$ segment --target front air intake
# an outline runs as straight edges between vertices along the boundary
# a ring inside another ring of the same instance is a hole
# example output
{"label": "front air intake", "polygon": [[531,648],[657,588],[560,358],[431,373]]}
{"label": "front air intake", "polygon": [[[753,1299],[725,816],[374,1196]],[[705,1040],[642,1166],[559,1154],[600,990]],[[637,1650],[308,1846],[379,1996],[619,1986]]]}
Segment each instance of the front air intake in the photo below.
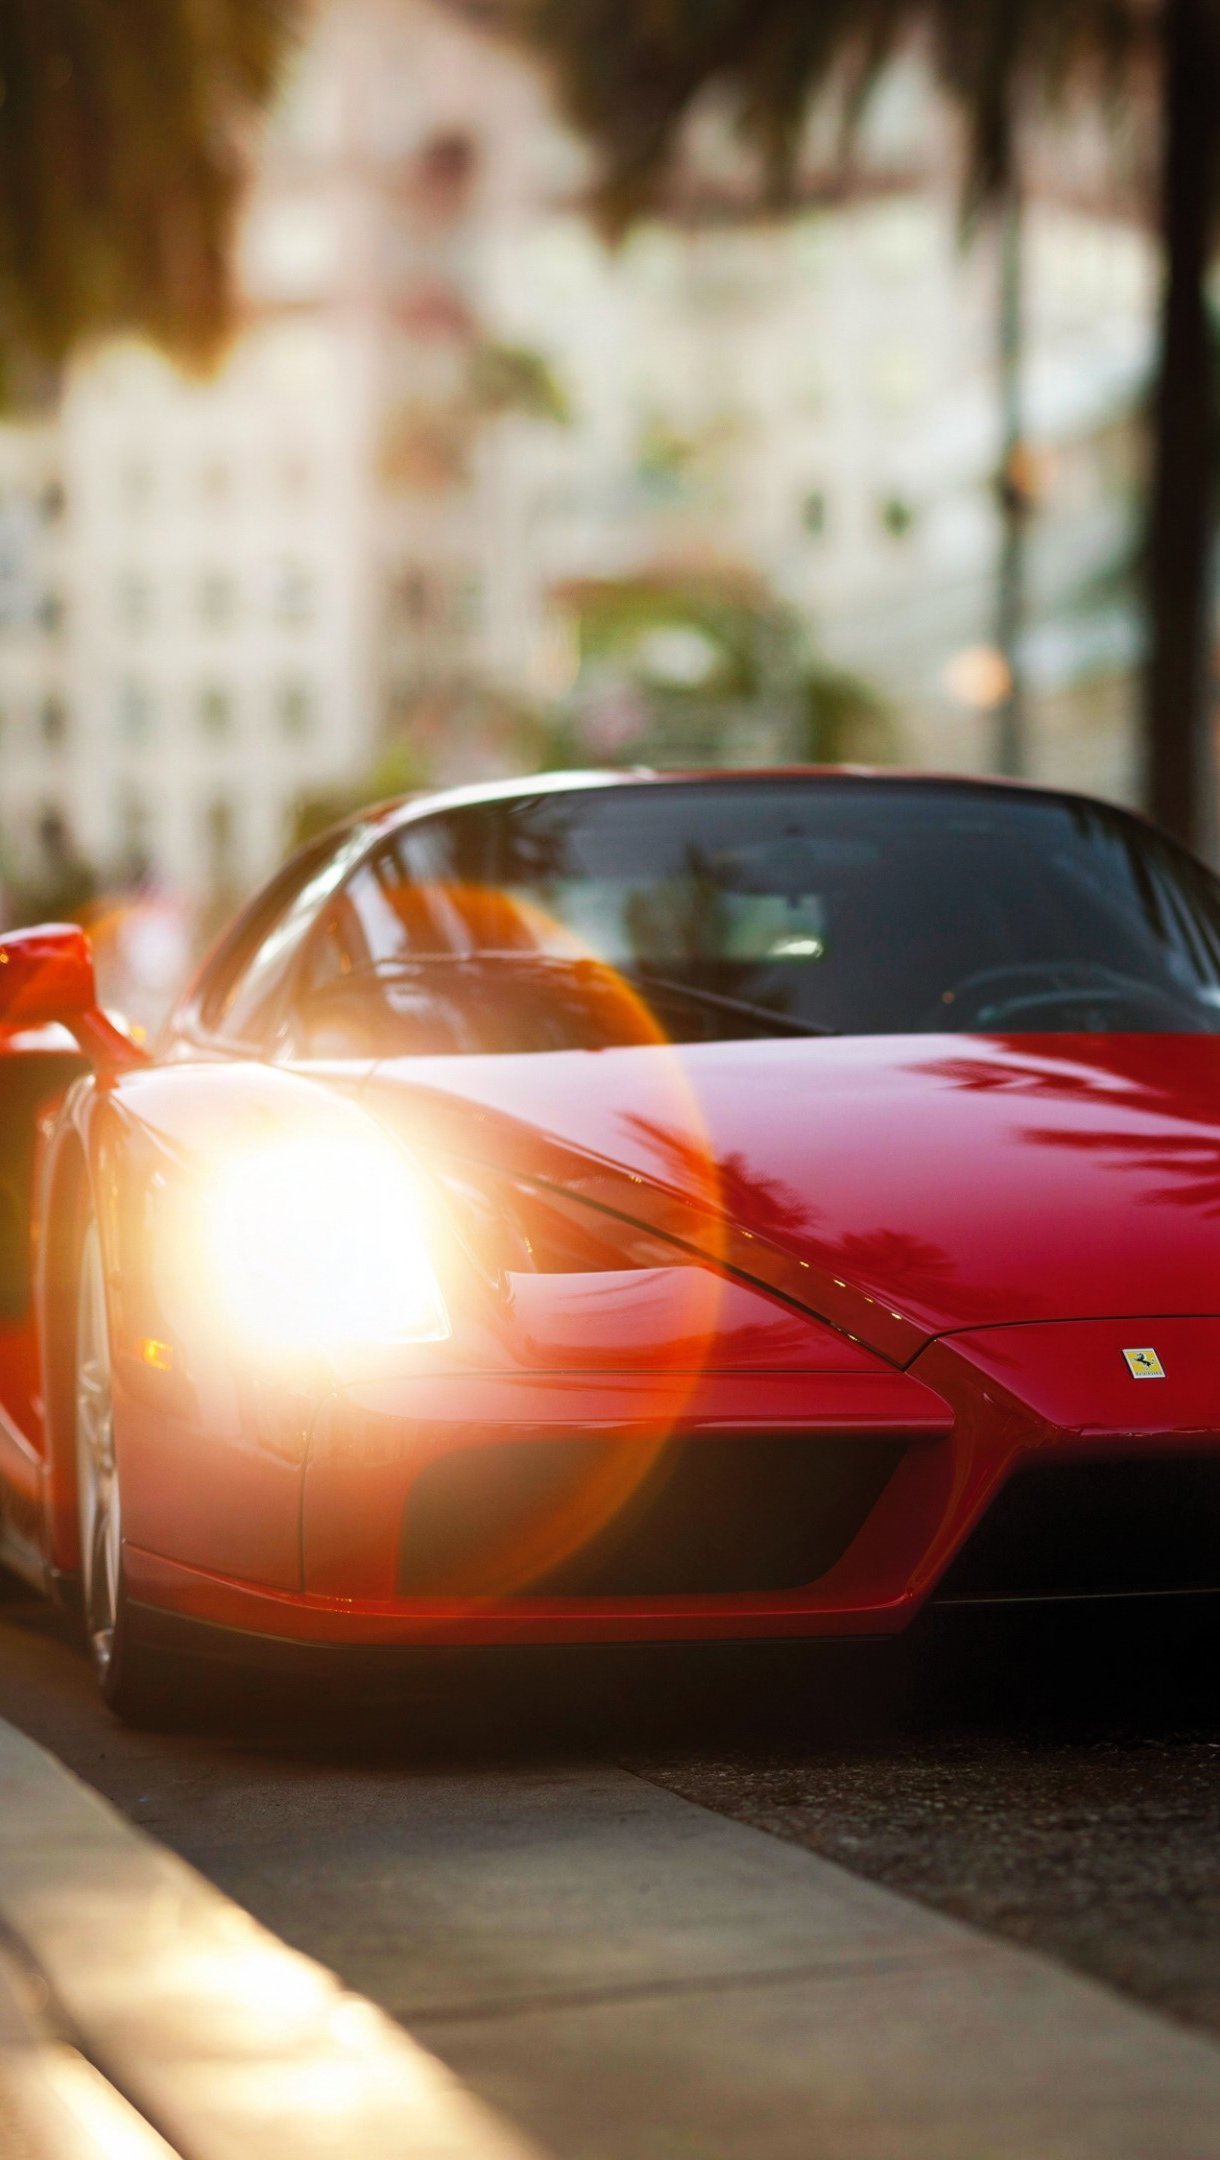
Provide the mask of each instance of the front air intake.
{"label": "front air intake", "polygon": [[1031,1466],[1014,1473],[941,1581],[935,1594],[940,1602],[1041,1599],[1220,1589],[1220,1456],[1195,1453]]}
{"label": "front air intake", "polygon": [[[401,1595],[515,1595],[588,1598],[766,1593],[798,1588],[824,1576],[845,1553],[898,1465],[906,1444],[888,1437],[750,1433],[671,1439],[636,1487],[615,1475],[621,1453],[639,1443],[618,1438],[526,1439],[454,1447],[425,1464],[407,1497],[397,1586]],[[524,1579],[513,1576],[512,1555],[538,1549],[540,1526],[580,1518],[582,1496],[627,1487],[630,1495],[604,1520],[593,1506],[594,1525],[576,1546]]]}

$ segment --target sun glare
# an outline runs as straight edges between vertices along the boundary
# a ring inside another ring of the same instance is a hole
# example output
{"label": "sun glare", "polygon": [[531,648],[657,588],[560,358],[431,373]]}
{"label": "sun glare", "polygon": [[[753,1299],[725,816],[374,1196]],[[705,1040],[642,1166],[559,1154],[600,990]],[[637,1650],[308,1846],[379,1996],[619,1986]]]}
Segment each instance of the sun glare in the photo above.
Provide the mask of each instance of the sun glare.
{"label": "sun glare", "polygon": [[442,1339],[450,1328],[428,1248],[427,1210],[408,1166],[387,1142],[346,1135],[269,1142],[235,1155],[222,1166],[206,1198],[205,1231],[212,1276],[230,1321],[248,1339],[278,1351],[305,1355],[366,1343],[423,1342]]}

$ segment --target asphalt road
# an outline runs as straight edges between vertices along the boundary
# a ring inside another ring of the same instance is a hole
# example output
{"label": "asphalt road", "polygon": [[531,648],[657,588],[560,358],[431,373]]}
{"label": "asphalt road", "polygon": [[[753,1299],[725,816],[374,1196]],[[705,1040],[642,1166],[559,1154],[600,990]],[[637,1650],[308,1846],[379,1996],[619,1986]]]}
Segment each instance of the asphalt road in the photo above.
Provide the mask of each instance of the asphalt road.
{"label": "asphalt road", "polygon": [[408,2020],[392,1926],[382,1926],[371,1896],[377,1829],[404,1774],[483,1782],[509,1772],[541,1794],[584,1765],[616,1762],[713,1810],[744,1820],[980,1927],[1043,1951],[1186,2023],[1220,2033],[1220,1606],[1062,1609],[992,1618],[962,1612],[902,1647],[526,1657],[441,1672],[406,1697],[352,1700],[276,1688],[189,1702],[178,1731],[131,1734],[103,1713],[68,1628],[40,1605],[17,1597],[0,1606],[0,1711],[280,1933]]}

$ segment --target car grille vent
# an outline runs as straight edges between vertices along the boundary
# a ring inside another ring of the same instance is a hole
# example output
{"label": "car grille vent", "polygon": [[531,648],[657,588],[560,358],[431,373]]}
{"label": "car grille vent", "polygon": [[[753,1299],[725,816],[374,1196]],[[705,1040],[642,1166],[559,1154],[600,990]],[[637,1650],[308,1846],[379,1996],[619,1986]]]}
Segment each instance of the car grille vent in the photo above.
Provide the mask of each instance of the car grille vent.
{"label": "car grille vent", "polygon": [[[639,1444],[615,1438],[527,1439],[457,1447],[434,1457],[421,1471],[407,1500],[397,1584],[402,1595],[613,1597],[777,1592],[815,1582],[843,1556],[898,1465],[906,1444],[887,1437],[749,1433],[684,1437],[670,1441],[633,1491],[604,1520],[596,1496],[632,1483],[617,1476],[623,1451]],[[579,1518],[587,1495],[594,1525],[578,1545],[529,1572],[512,1558],[545,1549],[547,1525]]]}
{"label": "car grille vent", "polygon": [[935,1594],[941,1602],[1145,1593],[1220,1588],[1220,1456],[1180,1455],[1033,1466],[1015,1472],[941,1581]]}

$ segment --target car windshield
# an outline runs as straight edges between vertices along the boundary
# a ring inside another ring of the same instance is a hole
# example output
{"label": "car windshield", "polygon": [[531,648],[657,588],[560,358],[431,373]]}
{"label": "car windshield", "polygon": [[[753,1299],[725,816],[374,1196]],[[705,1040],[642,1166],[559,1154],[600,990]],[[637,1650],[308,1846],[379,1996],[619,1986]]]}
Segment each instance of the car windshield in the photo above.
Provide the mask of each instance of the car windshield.
{"label": "car windshield", "polygon": [[[358,999],[377,1004],[386,1030],[424,1048],[428,1015],[440,1032],[436,1048],[542,1047],[617,1035],[606,985],[625,982],[669,1039],[803,1033],[1215,1031],[1220,1024],[1220,887],[1198,863],[1124,812],[1085,802],[968,784],[813,778],[646,784],[565,791],[449,809],[405,826],[347,888],[314,957],[308,995],[316,1016]],[[437,1019],[443,1008],[468,1015],[465,1026]]]}

